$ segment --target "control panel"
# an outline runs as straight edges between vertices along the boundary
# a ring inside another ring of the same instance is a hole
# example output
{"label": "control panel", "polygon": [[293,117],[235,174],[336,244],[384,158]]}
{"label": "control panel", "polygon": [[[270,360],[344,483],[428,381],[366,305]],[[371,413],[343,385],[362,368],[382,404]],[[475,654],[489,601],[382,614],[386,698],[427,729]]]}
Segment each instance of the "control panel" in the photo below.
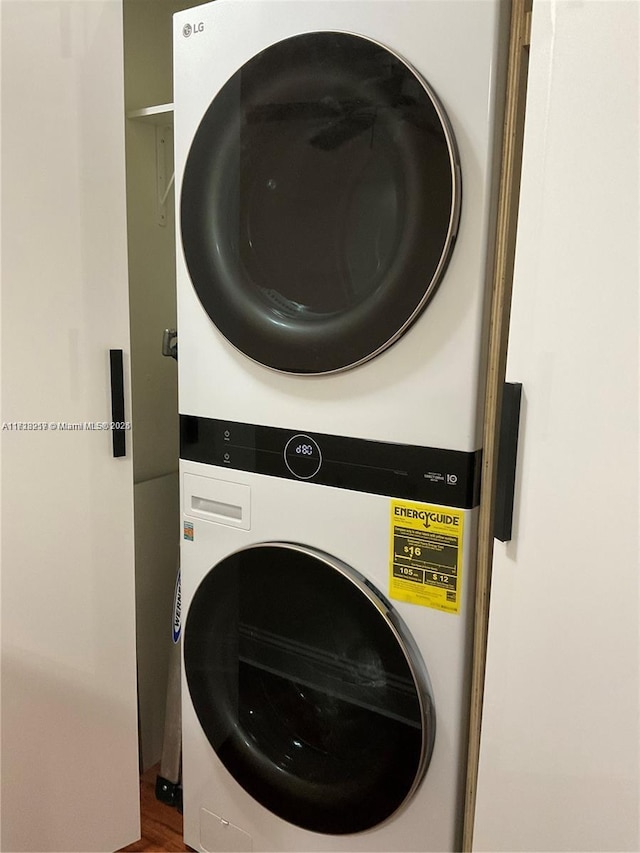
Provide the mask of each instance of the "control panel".
{"label": "control panel", "polygon": [[440,504],[451,507],[470,508],[477,506],[479,500],[481,461],[481,451],[468,452],[375,441],[350,437],[313,433],[192,416],[180,415],[180,455],[182,459],[233,469],[370,493]]}

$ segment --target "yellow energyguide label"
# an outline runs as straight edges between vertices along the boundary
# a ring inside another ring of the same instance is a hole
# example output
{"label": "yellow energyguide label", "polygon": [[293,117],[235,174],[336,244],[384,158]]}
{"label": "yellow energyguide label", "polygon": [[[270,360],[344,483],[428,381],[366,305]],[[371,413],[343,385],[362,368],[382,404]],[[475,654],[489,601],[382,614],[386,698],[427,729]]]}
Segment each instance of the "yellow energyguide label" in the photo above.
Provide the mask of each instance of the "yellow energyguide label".
{"label": "yellow energyguide label", "polygon": [[390,539],[391,546],[389,592],[390,598],[453,613],[459,613],[461,591],[462,547],[464,512],[458,509],[397,500],[391,502],[390,518],[391,522]]}

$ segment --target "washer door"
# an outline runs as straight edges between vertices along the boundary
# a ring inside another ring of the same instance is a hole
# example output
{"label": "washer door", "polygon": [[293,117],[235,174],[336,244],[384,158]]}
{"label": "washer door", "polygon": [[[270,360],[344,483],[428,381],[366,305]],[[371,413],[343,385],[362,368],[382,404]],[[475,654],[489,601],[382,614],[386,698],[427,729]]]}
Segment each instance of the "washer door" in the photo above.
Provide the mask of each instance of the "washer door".
{"label": "washer door", "polygon": [[181,198],[181,232],[185,259],[194,288],[212,321],[234,346],[256,362],[290,373],[324,373],[342,370],[366,361],[393,343],[422,311],[443,275],[453,244],[459,218],[460,188],[456,149],[449,123],[432,89],[407,64],[376,42],[346,33],[320,32],[292,37],[267,48],[247,62],[218,92],[197,130],[185,165]]}
{"label": "washer door", "polygon": [[185,673],[195,712],[212,747],[237,782],[261,804],[288,822],[320,833],[341,834],[363,831],[385,821],[413,794],[429,764],[435,732],[435,717],[426,668],[399,617],[377,591],[352,569],[320,552],[288,543],[267,543],[238,551],[215,566],[202,581],[190,605],[184,637]]}

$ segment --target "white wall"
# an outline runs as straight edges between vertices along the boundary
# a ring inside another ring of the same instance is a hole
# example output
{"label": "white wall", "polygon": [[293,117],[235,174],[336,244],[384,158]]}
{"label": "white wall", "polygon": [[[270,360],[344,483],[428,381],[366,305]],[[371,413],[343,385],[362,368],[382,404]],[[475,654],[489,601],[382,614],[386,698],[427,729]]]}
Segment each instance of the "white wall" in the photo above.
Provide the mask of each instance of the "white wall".
{"label": "white wall", "polygon": [[507,380],[523,382],[524,392],[513,542],[495,548],[487,673],[474,847],[479,850],[639,850],[638,804],[640,799],[639,719],[638,400],[638,163],[638,3],[611,1],[534,0],[534,9],[521,202]]}

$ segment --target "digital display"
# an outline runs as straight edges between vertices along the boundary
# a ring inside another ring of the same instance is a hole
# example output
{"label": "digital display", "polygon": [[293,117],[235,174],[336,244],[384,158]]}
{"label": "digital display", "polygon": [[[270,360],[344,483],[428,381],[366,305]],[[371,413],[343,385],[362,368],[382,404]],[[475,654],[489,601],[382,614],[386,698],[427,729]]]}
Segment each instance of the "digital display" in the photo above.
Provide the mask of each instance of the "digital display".
{"label": "digital display", "polygon": [[319,447],[315,440],[304,434],[297,434],[290,438],[286,444],[284,452],[285,463],[293,475],[301,479],[309,479],[319,472],[322,462],[322,455]]}

